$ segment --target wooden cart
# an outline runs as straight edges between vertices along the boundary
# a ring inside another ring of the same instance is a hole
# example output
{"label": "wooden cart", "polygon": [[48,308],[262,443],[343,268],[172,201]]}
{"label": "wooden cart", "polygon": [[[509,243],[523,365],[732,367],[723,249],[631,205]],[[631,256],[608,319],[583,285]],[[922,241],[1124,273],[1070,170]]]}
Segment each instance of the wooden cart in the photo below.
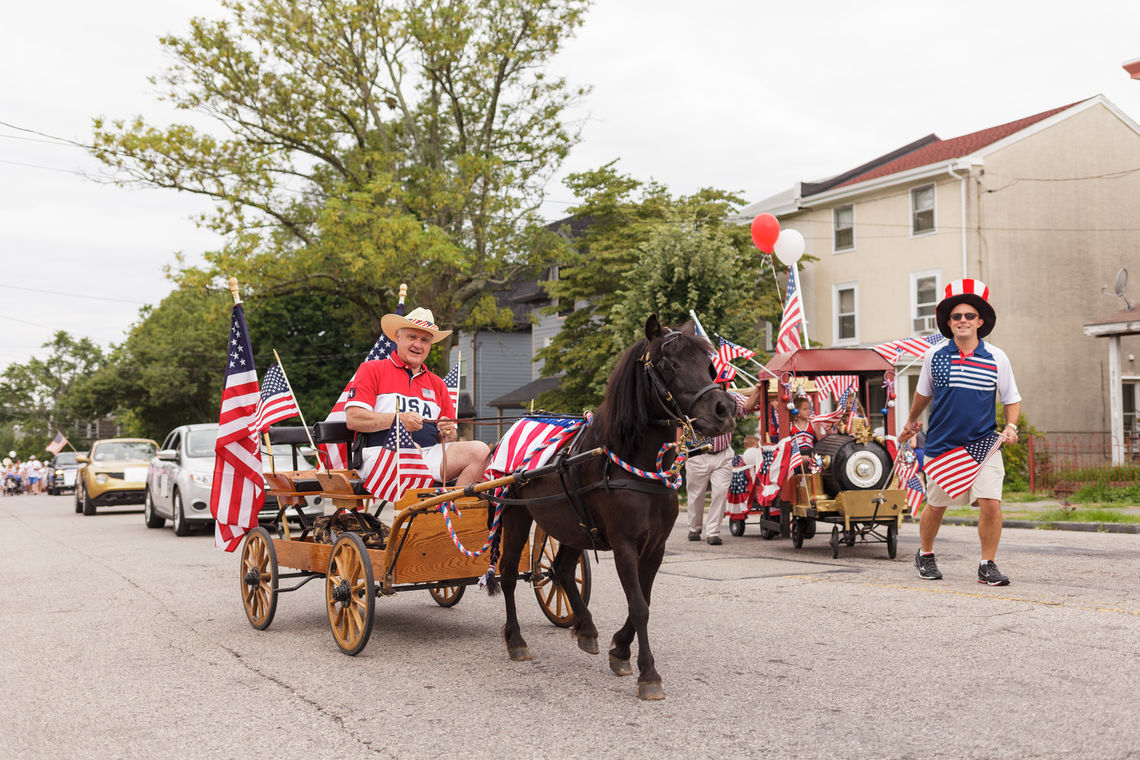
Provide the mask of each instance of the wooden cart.
{"label": "wooden cart", "polygon": [[[448,501],[460,514],[451,513],[452,528],[463,547],[480,550],[488,536],[489,502],[457,490],[442,495],[433,489],[410,491],[398,502],[387,537],[374,529],[377,523],[359,512],[371,498],[352,470],[271,472],[266,477],[281,506],[275,526],[281,535],[275,536],[261,525],[248,533],[241,550],[241,595],[247,618],[254,629],[266,630],[274,618],[279,594],[297,590],[316,578],[324,579],[327,614],[335,643],[345,654],[354,655],[363,650],[371,634],[376,597],[414,590],[426,590],[437,604],[448,608],[458,603],[469,585],[477,583],[489,568],[489,552],[473,558],[458,551],[438,507]],[[521,580],[531,583],[540,608],[553,625],[569,628],[574,618],[564,591],[553,576],[553,562],[559,543],[536,526],[518,567]],[[300,536],[293,536],[283,513],[315,493],[333,502],[338,514],[347,515],[360,529],[342,531],[329,542],[315,540],[307,526]],[[591,572],[585,551],[580,554],[574,580],[584,601],[590,598]],[[514,475],[477,485],[472,491],[478,493],[512,484]],[[284,588],[281,581],[296,581]]]}
{"label": "wooden cart", "polygon": [[[816,498],[813,493],[824,494],[819,474],[809,476],[797,475],[796,500],[791,507],[791,536],[794,548],[801,548],[805,539],[813,537],[816,531],[815,522],[833,523],[830,540],[833,558],[837,558],[841,543],[853,548],[857,540],[863,542],[886,542],[889,559],[895,559],[897,552],[897,537],[907,507],[906,492],[900,489],[885,489],[880,492],[871,490],[855,490],[841,491],[833,498]],[[814,479],[809,493],[807,477]]]}

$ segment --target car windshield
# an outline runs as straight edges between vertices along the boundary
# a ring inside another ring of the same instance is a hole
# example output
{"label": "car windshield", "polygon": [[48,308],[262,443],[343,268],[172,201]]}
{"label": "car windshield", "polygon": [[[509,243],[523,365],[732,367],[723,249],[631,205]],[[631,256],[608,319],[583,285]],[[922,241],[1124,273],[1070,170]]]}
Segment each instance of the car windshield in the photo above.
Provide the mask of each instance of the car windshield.
{"label": "car windshield", "polygon": [[95,462],[108,461],[148,461],[155,453],[155,444],[148,442],[110,442],[99,444],[95,449],[93,457]]}
{"label": "car windshield", "polygon": [[186,436],[186,449],[188,457],[212,457],[215,453],[215,444],[217,436],[217,428],[197,430],[189,431]]}
{"label": "car windshield", "polygon": [[72,452],[68,452],[66,453],[61,453],[56,455],[54,462],[56,467],[71,465],[76,465],[76,454]]}

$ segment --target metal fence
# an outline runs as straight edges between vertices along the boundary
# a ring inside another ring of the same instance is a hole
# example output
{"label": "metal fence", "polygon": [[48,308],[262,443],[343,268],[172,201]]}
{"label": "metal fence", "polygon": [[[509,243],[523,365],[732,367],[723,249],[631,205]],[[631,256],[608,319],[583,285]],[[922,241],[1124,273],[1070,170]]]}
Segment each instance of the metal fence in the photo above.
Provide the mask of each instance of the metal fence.
{"label": "metal fence", "polygon": [[1133,485],[1140,481],[1140,445],[1134,436],[1129,436],[1125,442],[1124,465],[1112,465],[1113,437],[1108,433],[1049,433],[1029,436],[1027,464],[1030,492],[1050,491],[1059,496],[1068,495],[1085,486],[1096,484],[1114,487]]}

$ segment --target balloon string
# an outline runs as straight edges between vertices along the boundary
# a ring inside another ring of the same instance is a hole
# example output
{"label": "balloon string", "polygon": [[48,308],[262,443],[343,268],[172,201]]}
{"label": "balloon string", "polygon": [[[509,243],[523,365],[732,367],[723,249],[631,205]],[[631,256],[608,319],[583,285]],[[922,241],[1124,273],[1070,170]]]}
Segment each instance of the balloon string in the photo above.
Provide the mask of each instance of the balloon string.
{"label": "balloon string", "polygon": [[779,279],[775,268],[774,259],[774,254],[769,254],[769,260],[776,289],[781,305],[781,310],[783,309],[784,303],[784,297],[780,289]]}

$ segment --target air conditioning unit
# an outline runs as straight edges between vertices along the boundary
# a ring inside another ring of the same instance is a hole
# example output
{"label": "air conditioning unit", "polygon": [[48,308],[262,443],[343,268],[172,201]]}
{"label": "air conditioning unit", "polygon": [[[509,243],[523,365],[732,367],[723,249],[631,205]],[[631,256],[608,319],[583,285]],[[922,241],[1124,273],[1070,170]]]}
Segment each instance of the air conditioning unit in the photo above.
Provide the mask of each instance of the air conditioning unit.
{"label": "air conditioning unit", "polygon": [[932,333],[938,330],[937,322],[935,316],[928,316],[912,319],[912,325],[913,331],[919,335]]}

